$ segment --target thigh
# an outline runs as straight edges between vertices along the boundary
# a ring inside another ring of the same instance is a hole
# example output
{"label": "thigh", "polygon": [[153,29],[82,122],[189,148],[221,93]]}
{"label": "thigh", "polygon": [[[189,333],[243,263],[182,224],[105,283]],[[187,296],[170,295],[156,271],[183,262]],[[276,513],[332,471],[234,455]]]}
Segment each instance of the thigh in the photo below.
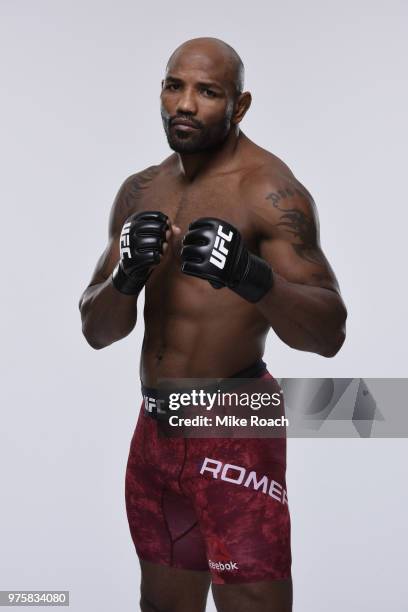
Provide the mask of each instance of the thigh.
{"label": "thigh", "polygon": [[157,422],[142,414],[139,419],[130,449],[125,482],[126,508],[131,535],[138,555],[142,560],[157,564],[189,570],[208,570],[205,552],[205,545],[197,523],[197,517],[192,503],[183,493],[179,485],[179,475],[184,465],[185,447],[183,440],[162,440],[157,436]]}
{"label": "thigh", "polygon": [[144,561],[140,561],[142,575],[141,588],[141,612],[204,612],[206,608],[206,603],[210,582],[210,576],[208,571],[183,570]]}
{"label": "thigh", "polygon": [[[273,451],[274,441],[250,440],[219,440],[212,448],[200,449],[199,444],[195,444],[195,451],[200,451],[201,455],[195,462],[195,473],[190,482],[193,493],[200,530],[205,540],[209,566],[214,584],[235,584],[239,585],[288,580],[291,576],[290,517],[286,491],[285,463],[276,463]],[[204,450],[208,451],[208,455],[201,454]]]}
{"label": "thigh", "polygon": [[218,612],[292,612],[292,580],[289,578],[284,580],[243,584],[236,584],[212,585],[212,590],[214,599]]}

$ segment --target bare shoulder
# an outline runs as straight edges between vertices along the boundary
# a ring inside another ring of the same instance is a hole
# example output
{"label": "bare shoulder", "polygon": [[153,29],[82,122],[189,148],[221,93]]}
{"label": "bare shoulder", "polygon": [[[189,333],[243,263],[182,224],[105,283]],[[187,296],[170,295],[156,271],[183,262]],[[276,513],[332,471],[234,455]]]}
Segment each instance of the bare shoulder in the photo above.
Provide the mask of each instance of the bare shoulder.
{"label": "bare shoulder", "polygon": [[241,192],[249,209],[250,217],[256,232],[261,235],[266,231],[269,235],[273,226],[277,232],[282,229],[281,222],[290,217],[290,221],[313,226],[318,233],[318,216],[316,206],[312,196],[306,188],[295,176],[291,170],[280,158],[262,149],[259,158],[259,163],[243,176],[241,184]]}
{"label": "bare shoulder", "polygon": [[124,180],[118,192],[111,209],[109,223],[109,230],[111,235],[118,235],[126,219],[132,214],[141,209],[141,203],[144,195],[154,184],[160,177],[168,172],[173,163],[173,155],[157,165],[153,165],[131,175]]}

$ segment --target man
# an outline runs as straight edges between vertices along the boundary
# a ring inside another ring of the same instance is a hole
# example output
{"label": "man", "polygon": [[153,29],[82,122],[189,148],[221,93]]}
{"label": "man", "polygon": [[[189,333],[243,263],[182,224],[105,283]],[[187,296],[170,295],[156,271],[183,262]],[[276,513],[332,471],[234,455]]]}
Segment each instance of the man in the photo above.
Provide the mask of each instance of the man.
{"label": "man", "polygon": [[[332,358],[344,342],[346,312],[333,271],[320,247],[317,215],[313,199],[280,159],[251,142],[238,128],[251,104],[251,94],[243,90],[243,64],[236,52],[222,41],[203,37],[184,43],[170,56],[161,90],[161,114],[168,142],[174,153],[161,163],[129,177],[120,189],[110,215],[109,243],[80,302],[84,334],[90,345],[98,350],[130,334],[136,323],[138,294],[145,288],[145,328],[140,371],[145,401],[132,442],[126,478],[126,498],[129,523],[142,568],[141,609],[145,612],[197,612],[204,611],[210,580],[217,609],[222,612],[288,612],[293,608],[290,566],[290,523],[285,487],[285,440],[214,440],[168,439],[160,437],[154,399],[160,378],[185,378],[270,377],[261,359],[266,336],[270,327],[291,347]],[[235,469],[252,475],[254,486],[238,486],[231,476]],[[260,483],[267,480],[276,494],[266,494]],[[134,383],[128,388],[133,397]]]}

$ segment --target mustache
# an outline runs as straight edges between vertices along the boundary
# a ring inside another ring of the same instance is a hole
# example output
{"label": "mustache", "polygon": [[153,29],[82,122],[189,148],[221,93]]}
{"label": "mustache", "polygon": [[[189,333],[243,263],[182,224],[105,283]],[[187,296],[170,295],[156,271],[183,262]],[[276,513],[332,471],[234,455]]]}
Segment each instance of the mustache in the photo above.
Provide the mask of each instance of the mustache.
{"label": "mustache", "polygon": [[198,120],[194,119],[190,116],[181,114],[179,114],[169,118],[169,125],[172,126],[175,121],[178,120],[184,120],[189,122],[194,127],[198,129],[202,129],[204,127],[202,123]]}

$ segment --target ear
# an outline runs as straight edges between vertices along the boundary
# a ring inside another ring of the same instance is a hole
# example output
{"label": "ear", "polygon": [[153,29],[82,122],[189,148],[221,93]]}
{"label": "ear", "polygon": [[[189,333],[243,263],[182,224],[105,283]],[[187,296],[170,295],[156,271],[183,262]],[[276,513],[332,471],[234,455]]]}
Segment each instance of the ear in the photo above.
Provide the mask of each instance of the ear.
{"label": "ear", "polygon": [[162,79],[161,82],[161,90],[163,90],[164,84],[164,79]]}
{"label": "ear", "polygon": [[236,125],[240,123],[244,117],[246,113],[250,107],[252,101],[252,97],[250,92],[245,92],[240,94],[235,103],[235,109],[234,114],[232,119],[232,123]]}

